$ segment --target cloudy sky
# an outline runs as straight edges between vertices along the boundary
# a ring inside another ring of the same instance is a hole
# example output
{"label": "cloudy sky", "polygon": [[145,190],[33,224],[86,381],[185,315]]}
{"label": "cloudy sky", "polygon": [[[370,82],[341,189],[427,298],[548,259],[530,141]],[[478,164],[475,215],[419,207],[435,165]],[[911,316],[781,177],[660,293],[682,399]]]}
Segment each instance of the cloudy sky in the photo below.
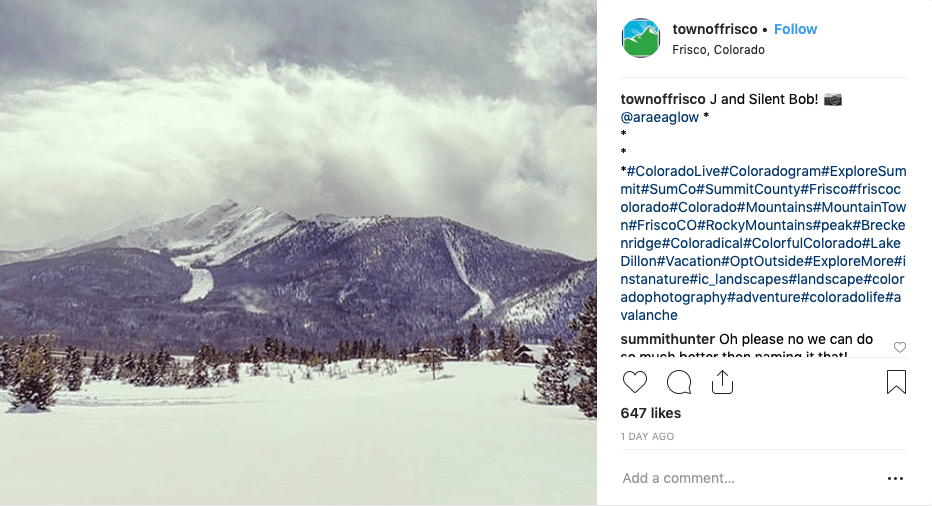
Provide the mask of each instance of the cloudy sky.
{"label": "cloudy sky", "polygon": [[120,221],[140,215],[175,217],[229,198],[306,218],[326,212],[348,215],[445,216],[526,246],[556,250],[587,260],[596,257],[595,0],[322,0],[306,1],[212,0],[66,0],[51,2],[4,0],[0,2],[0,247],[9,249],[43,244],[67,236],[88,237]]}

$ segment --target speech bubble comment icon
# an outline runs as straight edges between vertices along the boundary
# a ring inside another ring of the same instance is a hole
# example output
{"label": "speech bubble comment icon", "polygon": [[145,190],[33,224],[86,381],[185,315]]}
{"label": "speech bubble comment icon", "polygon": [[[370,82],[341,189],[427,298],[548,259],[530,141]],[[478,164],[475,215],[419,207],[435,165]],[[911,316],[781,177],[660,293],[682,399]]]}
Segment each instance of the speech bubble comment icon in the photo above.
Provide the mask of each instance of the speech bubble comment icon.
{"label": "speech bubble comment icon", "polygon": [[691,378],[688,373],[682,370],[676,370],[671,372],[667,379],[667,385],[670,391],[676,394],[691,394]]}

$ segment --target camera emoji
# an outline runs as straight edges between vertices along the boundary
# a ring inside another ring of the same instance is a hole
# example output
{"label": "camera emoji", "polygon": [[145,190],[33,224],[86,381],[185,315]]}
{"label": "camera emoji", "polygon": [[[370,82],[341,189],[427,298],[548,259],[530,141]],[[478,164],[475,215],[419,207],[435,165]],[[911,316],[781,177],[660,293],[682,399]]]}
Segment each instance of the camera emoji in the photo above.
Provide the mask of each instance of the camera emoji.
{"label": "camera emoji", "polygon": [[824,105],[829,106],[842,106],[842,93],[826,93],[824,97]]}

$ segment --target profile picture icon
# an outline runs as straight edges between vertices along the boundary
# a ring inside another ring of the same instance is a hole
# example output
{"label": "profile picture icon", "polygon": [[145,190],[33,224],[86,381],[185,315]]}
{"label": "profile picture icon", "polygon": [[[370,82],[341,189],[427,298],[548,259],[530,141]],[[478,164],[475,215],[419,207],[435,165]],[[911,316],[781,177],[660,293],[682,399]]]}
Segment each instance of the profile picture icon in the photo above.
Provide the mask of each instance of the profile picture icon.
{"label": "profile picture icon", "polygon": [[655,22],[645,18],[637,18],[630,21],[624,26],[623,35],[623,46],[626,52],[630,55],[639,58],[647,57],[654,54],[659,48],[660,40],[660,32]]}

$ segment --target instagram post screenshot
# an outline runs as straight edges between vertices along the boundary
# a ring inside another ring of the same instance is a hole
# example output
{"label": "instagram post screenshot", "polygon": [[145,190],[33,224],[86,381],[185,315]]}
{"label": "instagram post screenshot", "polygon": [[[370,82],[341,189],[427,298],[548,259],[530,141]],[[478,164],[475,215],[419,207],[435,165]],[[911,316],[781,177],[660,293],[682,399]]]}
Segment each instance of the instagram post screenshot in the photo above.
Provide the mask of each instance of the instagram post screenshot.
{"label": "instagram post screenshot", "polygon": [[52,2],[0,0],[0,504],[343,504],[932,505],[930,347],[925,332],[932,301],[929,174],[932,0],[738,2],[566,0],[63,0]]}

